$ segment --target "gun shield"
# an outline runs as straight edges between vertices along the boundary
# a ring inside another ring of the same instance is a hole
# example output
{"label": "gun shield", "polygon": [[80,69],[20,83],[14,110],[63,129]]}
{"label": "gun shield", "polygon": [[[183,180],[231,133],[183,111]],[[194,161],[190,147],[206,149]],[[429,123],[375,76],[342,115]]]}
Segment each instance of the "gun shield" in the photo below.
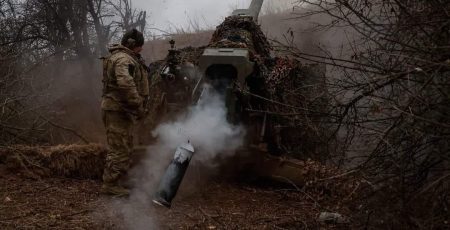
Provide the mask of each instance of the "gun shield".
{"label": "gun shield", "polygon": [[177,149],[174,158],[168,167],[160,183],[157,191],[153,200],[155,204],[169,208],[171,207],[171,203],[175,196],[181,184],[192,157],[194,153],[194,147],[189,143],[181,145]]}

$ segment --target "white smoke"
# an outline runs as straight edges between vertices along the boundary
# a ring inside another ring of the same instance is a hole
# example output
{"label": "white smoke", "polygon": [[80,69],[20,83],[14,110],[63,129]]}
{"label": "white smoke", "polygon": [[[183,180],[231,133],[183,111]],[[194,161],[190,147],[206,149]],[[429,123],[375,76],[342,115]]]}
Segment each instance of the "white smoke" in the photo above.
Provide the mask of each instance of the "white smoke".
{"label": "white smoke", "polygon": [[181,116],[178,120],[160,125],[154,132],[162,145],[176,147],[176,145],[190,141],[192,145],[196,148],[195,159],[204,163],[212,163],[211,160],[225,157],[232,155],[243,143],[243,138],[245,134],[244,129],[240,126],[231,125],[227,120],[227,111],[223,96],[216,93],[209,87],[206,87],[201,99],[197,105],[191,107],[185,115]]}
{"label": "white smoke", "polygon": [[[149,147],[147,152],[147,157],[134,169],[130,173],[130,178],[135,186],[129,199],[111,202],[107,208],[113,213],[108,214],[109,218],[122,219],[123,228],[134,230],[141,230],[156,229],[165,223],[158,223],[158,217],[160,210],[154,208],[151,201],[161,178],[174,155],[176,148],[183,143],[191,142],[195,149],[195,153],[193,157],[194,164],[200,164],[212,167],[222,159],[230,157],[235,153],[237,149],[243,145],[245,131],[243,127],[230,124],[227,119],[227,112],[224,97],[214,92],[210,87],[205,86],[206,89],[198,103],[188,108],[186,112],[173,121],[167,122],[160,125],[154,130],[153,135],[158,136],[158,142],[154,145]],[[191,185],[196,183],[190,180]],[[206,174],[209,172],[200,172]]]}

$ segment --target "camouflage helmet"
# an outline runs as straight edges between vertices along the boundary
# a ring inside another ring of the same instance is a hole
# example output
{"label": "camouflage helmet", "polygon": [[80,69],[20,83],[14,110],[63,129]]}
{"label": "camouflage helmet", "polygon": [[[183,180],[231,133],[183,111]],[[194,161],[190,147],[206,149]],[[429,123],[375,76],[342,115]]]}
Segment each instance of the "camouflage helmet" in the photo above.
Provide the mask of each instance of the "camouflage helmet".
{"label": "camouflage helmet", "polygon": [[144,42],[144,38],[143,33],[139,32],[137,29],[134,29],[127,31],[122,38],[121,43],[124,46],[128,48],[133,49],[133,48],[143,46]]}

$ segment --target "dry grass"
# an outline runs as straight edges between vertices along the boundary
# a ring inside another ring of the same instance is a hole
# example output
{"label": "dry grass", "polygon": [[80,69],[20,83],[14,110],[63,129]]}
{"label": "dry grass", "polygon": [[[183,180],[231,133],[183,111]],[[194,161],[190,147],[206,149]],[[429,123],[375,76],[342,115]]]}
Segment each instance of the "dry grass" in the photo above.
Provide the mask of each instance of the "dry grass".
{"label": "dry grass", "polygon": [[9,170],[18,171],[24,171],[27,175],[35,177],[36,176],[41,177],[58,176],[71,178],[88,179],[100,179],[102,174],[105,162],[106,150],[102,145],[95,144],[89,145],[62,145],[50,147],[12,146],[0,149],[0,162],[6,165]]}

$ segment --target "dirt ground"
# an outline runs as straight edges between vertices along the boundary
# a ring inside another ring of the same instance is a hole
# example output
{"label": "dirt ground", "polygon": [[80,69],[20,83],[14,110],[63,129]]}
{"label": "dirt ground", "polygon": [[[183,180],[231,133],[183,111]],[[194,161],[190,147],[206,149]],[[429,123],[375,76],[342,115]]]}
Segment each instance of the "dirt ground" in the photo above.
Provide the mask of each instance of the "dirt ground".
{"label": "dirt ground", "polygon": [[149,202],[139,203],[139,207],[130,205],[132,197],[127,199],[113,199],[104,196],[99,193],[101,185],[99,181],[80,180],[63,178],[31,178],[25,174],[8,172],[0,163],[0,229],[350,229],[348,225],[321,224],[316,221],[319,213],[332,208],[343,213],[349,210],[338,206],[330,207],[321,206],[326,200],[317,201],[314,196],[296,188],[258,182],[241,181],[225,182],[211,182],[206,186],[198,187],[189,193],[176,199],[171,210],[155,207]]}

